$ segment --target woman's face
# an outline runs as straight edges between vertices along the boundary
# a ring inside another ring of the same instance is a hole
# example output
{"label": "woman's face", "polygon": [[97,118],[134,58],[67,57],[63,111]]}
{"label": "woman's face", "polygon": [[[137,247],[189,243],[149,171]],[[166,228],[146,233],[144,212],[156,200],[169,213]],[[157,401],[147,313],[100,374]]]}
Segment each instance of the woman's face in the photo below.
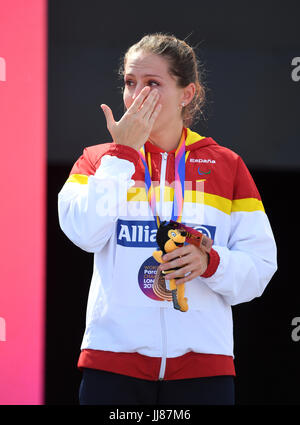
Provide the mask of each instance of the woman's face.
{"label": "woman's face", "polygon": [[181,104],[185,101],[185,89],[178,87],[175,77],[169,73],[169,66],[166,59],[158,55],[146,53],[139,51],[130,54],[126,62],[124,72],[125,87],[123,97],[126,110],[130,107],[134,100],[145,86],[150,86],[151,90],[157,89],[159,93],[159,98],[158,102],[163,106],[154,125],[152,133],[155,133],[163,128],[165,129],[169,126],[183,124],[182,115],[182,108]]}

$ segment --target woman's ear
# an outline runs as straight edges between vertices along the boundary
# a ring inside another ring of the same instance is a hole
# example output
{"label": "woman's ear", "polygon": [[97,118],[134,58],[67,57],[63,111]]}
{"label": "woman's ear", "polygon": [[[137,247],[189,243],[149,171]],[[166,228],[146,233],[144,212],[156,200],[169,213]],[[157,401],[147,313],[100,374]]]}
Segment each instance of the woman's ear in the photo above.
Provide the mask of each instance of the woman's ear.
{"label": "woman's ear", "polygon": [[194,83],[191,83],[183,89],[183,94],[181,102],[182,105],[186,106],[191,102],[194,97],[196,91],[196,87]]}

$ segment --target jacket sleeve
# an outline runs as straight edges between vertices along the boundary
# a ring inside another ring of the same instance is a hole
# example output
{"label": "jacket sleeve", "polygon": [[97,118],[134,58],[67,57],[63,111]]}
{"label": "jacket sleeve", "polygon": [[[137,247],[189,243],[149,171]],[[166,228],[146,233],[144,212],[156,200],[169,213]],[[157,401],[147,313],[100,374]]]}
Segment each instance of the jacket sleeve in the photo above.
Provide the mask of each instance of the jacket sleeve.
{"label": "jacket sleeve", "polygon": [[260,196],[253,180],[247,168],[239,156],[235,179],[231,213],[231,231],[227,246],[213,246],[211,262],[206,273],[200,278],[214,291],[222,295],[228,304],[233,305],[249,301],[261,295],[277,269],[277,253],[275,241],[269,221],[264,209]]}
{"label": "jacket sleeve", "polygon": [[138,152],[131,147],[118,145],[111,143],[108,149],[104,149],[104,154],[95,156],[90,148],[86,148],[82,155],[74,165],[68,178],[58,195],[58,211],[60,227],[69,239],[77,246],[88,252],[99,252],[112,235],[115,223],[119,215],[124,213],[127,201],[127,190],[135,183],[131,178],[135,171],[135,166],[139,159]]}

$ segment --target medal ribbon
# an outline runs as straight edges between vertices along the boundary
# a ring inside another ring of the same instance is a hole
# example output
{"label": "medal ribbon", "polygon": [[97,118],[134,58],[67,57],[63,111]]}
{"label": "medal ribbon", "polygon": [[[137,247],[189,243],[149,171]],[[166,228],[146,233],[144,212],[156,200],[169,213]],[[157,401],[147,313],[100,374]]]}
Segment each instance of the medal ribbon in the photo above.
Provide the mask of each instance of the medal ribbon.
{"label": "medal ribbon", "polygon": [[[175,178],[174,197],[172,211],[172,216],[171,220],[181,222],[183,209],[184,197],[185,168],[185,164],[189,153],[188,151],[185,155],[185,144],[187,131],[184,129],[178,146],[175,152]],[[143,145],[139,152],[141,159],[145,168],[145,183],[147,194],[149,204],[158,227],[160,226],[160,220],[156,210],[156,201],[155,192],[151,178],[152,174],[151,160],[150,151],[147,155],[148,161],[148,165],[146,158],[145,149]]]}

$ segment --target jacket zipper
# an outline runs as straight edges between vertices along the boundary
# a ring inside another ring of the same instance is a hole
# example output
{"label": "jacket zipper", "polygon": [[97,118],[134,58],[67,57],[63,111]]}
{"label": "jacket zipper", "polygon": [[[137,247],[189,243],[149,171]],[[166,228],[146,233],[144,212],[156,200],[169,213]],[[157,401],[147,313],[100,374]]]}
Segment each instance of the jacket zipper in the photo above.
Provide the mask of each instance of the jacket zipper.
{"label": "jacket zipper", "polygon": [[167,348],[167,337],[165,319],[165,312],[163,307],[160,307],[160,317],[161,325],[162,345],[162,353],[160,369],[159,374],[159,380],[163,380],[164,378],[166,366]]}
{"label": "jacket zipper", "polygon": [[[166,366],[167,350],[167,336],[165,318],[165,309],[162,307],[160,307],[160,320],[161,324],[162,346],[162,353],[161,364],[159,374],[159,380],[163,380],[164,378]],[[164,197],[165,182],[166,170],[168,154],[169,153],[165,152],[161,154],[162,156],[161,170],[160,179],[160,216],[162,220],[163,216],[164,209],[163,207]]]}

